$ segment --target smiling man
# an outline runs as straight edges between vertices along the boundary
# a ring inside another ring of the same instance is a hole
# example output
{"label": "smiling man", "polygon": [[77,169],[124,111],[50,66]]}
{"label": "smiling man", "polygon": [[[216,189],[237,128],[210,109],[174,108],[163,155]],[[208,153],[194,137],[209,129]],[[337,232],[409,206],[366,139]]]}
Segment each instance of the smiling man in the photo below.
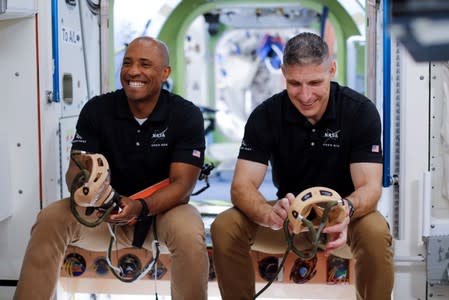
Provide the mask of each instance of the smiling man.
{"label": "smiling man", "polygon": [[[122,210],[107,217],[106,222],[116,225],[117,249],[135,246],[152,250],[151,244],[154,232],[142,224],[151,224],[152,216],[156,216],[156,233],[160,242],[164,244],[171,253],[171,299],[207,300],[208,266],[209,262],[205,240],[205,230],[199,212],[187,202],[199,176],[204,159],[205,142],[203,117],[199,109],[192,103],[161,88],[171,72],[167,47],[161,41],[148,37],[139,37],[129,44],[124,57],[120,75],[123,89],[97,96],[87,102],[80,113],[71,150],[102,154],[108,161],[111,173],[111,186],[120,195],[119,204]],[[18,300],[41,299],[52,299],[67,246],[72,245],[95,251],[107,251],[110,235],[105,222],[93,228],[82,226],[70,211],[70,199],[62,199],[51,204],[40,212],[31,234],[14,299]],[[135,201],[128,197],[167,178],[171,182],[149,196]],[[66,176],[69,191],[80,170],[75,162],[71,161]],[[83,162],[83,155],[78,159]]]}
{"label": "smiling man", "polygon": [[[336,72],[336,63],[330,56],[326,43],[316,34],[305,32],[290,38],[284,50],[282,72],[285,78],[286,89],[263,102],[254,110],[247,121],[231,187],[231,198],[234,206],[217,216],[211,227],[215,268],[221,295],[224,300],[251,299],[255,296],[255,278],[249,249],[270,253],[283,253],[287,246],[282,227],[295,196],[306,189],[317,186],[332,188],[345,198],[346,218],[340,223],[325,228],[323,232],[331,234],[325,250],[327,256],[348,243],[355,259],[355,275],[357,300],[390,300],[393,284],[393,261],[391,245],[392,239],[386,219],[375,209],[381,194],[382,156],[380,143],[381,125],[379,114],[374,104],[363,95],[332,81]],[[277,189],[277,201],[269,201],[258,191],[271,163],[273,183]],[[299,234],[294,242],[302,249],[312,246]]]}
{"label": "smiling man", "polygon": [[164,44],[148,38],[139,38],[130,43],[123,59],[120,75],[121,83],[126,95],[131,111],[135,117],[146,117],[154,108],[160,95],[162,85],[168,78],[171,72],[171,68],[169,65],[168,51]]}

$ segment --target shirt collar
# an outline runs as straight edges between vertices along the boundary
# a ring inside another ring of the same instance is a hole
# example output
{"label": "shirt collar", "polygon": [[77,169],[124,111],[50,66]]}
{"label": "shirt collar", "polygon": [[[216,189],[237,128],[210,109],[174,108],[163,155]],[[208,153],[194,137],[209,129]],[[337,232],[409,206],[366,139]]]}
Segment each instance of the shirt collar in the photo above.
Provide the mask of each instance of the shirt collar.
{"label": "shirt collar", "polygon": [[[148,117],[147,121],[156,122],[166,120],[168,113],[168,93],[166,90],[162,89],[156,105],[152,113]],[[116,103],[116,113],[118,118],[127,119],[135,119],[131,112],[129,108],[127,98],[125,93],[123,89],[119,89],[118,92],[118,97]]]}

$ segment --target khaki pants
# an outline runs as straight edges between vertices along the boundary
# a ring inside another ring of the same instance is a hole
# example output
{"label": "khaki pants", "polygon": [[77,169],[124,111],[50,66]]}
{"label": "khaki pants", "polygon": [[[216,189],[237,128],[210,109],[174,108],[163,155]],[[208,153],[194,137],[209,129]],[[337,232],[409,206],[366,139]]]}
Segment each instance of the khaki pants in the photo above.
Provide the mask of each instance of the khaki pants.
{"label": "khaki pants", "polygon": [[[32,229],[31,236],[25,255],[19,280],[14,297],[15,300],[50,300],[54,293],[67,246],[72,245],[94,251],[106,251],[111,237],[105,222],[96,227],[90,228],[79,224],[70,211],[68,198],[53,203],[39,213],[37,220]],[[194,300],[207,299],[207,290],[209,266],[209,262],[205,240],[204,224],[198,211],[192,206],[187,204],[178,206],[164,213],[157,216],[156,221],[158,240],[166,246],[171,254],[171,293],[172,299],[189,299]],[[116,235],[118,244],[117,248],[131,247],[134,226],[117,226]],[[143,247],[151,251],[152,233],[148,234]]]}
{"label": "khaki pants", "polygon": [[[219,215],[212,224],[211,229],[213,245],[213,254],[214,264],[221,295],[223,300],[248,300],[253,299],[255,292],[255,275],[250,253],[250,249],[272,254],[285,252],[287,245],[283,230],[275,231],[255,224],[236,208],[230,208]],[[387,222],[380,213],[374,212],[356,220],[351,221],[348,231],[348,241],[355,260],[355,283],[358,300],[386,300],[391,298],[394,279],[392,241]],[[301,241],[295,240],[295,244],[300,248],[305,248]]]}

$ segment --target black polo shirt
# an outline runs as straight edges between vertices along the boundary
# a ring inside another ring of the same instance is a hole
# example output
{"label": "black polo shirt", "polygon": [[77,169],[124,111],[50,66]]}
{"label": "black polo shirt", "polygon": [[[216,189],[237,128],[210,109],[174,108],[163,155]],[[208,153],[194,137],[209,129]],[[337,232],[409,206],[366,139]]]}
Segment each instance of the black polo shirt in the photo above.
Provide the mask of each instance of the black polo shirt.
{"label": "black polo shirt", "polygon": [[86,103],[80,113],[76,128],[76,134],[72,142],[72,150],[82,150],[93,153],[102,153],[108,161],[111,171],[111,185],[119,193],[123,195],[131,195],[168,177],[171,162],[182,162],[201,167],[204,161],[205,140],[204,135],[204,122],[200,110],[192,103],[163,89],[153,112],[142,125],[136,121],[129,108],[124,90],[120,90],[95,97]]}
{"label": "black polo shirt", "polygon": [[266,164],[271,163],[273,176],[273,183],[278,188],[277,197],[284,197],[286,193],[291,192],[296,195],[305,189],[315,186],[324,186],[334,189],[342,196],[347,196],[355,190],[350,173],[350,163],[365,162],[382,163],[381,140],[381,123],[379,114],[375,106],[369,99],[350,89],[331,82],[329,103],[323,116],[314,126],[294,107],[289,98],[286,90],[273,96],[262,103],[252,112],[245,127],[245,131],[238,158]]}

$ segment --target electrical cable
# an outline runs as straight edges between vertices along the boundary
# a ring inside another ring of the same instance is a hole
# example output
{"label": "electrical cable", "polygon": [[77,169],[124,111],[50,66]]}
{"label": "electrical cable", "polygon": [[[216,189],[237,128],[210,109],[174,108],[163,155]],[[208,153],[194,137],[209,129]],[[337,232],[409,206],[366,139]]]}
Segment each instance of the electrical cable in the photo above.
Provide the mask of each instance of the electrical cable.
{"label": "electrical cable", "polygon": [[156,263],[159,258],[160,252],[159,248],[160,244],[157,238],[156,227],[156,219],[154,216],[152,225],[153,231],[153,235],[154,239],[152,243],[153,258],[152,259],[144,270],[138,273],[134,276],[130,278],[123,277],[124,271],[121,267],[117,267],[113,265],[111,260],[112,254],[112,250],[113,246],[116,241],[116,237],[115,232],[116,225],[107,224],[111,237],[108,249],[106,260],[111,271],[114,276],[122,282],[131,283],[141,279],[148,274],[151,269],[155,269],[154,273],[157,274],[157,267]]}
{"label": "electrical cable", "polygon": [[325,243],[327,238],[324,235],[324,242],[321,236],[322,231],[327,223],[329,215],[329,213],[334,206],[338,205],[338,201],[329,201],[326,205],[324,209],[323,215],[321,218],[318,230],[316,230],[312,222],[306,219],[306,217],[299,215],[298,217],[301,221],[308,229],[308,233],[311,240],[312,245],[312,249],[305,253],[296,248],[294,244],[294,234],[289,234],[289,220],[287,217],[284,221],[283,226],[284,233],[286,237],[287,243],[287,248],[280,263],[276,272],[272,279],[255,295],[253,299],[255,299],[261,295],[274,281],[277,277],[285,263],[285,262],[290,251],[294,252],[297,256],[305,260],[313,258],[316,254],[319,248],[324,248],[323,244]]}

